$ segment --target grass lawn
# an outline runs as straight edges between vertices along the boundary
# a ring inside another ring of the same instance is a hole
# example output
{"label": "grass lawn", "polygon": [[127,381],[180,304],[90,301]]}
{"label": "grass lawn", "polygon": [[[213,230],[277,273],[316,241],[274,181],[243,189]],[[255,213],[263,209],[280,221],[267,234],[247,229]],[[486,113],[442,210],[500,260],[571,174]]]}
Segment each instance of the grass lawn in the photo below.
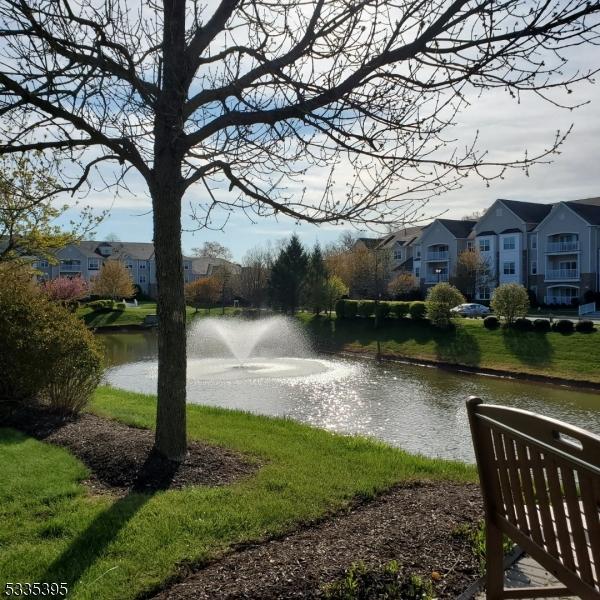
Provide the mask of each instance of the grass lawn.
{"label": "grass lawn", "polygon": [[[188,406],[188,427],[190,438],[207,441],[240,451],[265,463],[254,476],[226,487],[192,487],[184,490],[159,492],[152,495],[132,493],[125,497],[91,496],[82,483],[87,468],[65,450],[31,439],[11,429],[0,429],[0,460],[3,476],[0,480],[0,582],[67,582],[72,598],[128,600],[151,590],[175,575],[180,565],[203,562],[222,553],[233,543],[255,539],[291,528],[296,524],[338,509],[357,496],[369,497],[399,481],[415,478],[428,478],[473,481],[476,476],[473,466],[412,456],[372,440],[337,435],[286,420],[199,406]],[[101,387],[96,394],[91,411],[138,426],[152,427],[155,415],[155,398]]]}
{"label": "grass lawn", "polygon": [[378,329],[374,328],[373,319],[361,319],[347,321],[315,317],[302,312],[299,317],[326,349],[356,351],[376,353],[379,340],[382,353],[404,357],[444,362],[455,364],[588,381],[600,383],[600,332],[588,334],[576,333],[565,335],[556,332],[542,333],[500,329],[493,331],[484,329],[482,319],[459,319],[455,329],[446,331],[433,327],[427,322],[415,322],[408,319],[390,319]]}
{"label": "grass lawn", "polygon": [[[137,308],[127,308],[122,311],[100,312],[94,311],[86,306],[79,308],[77,314],[86,324],[89,328],[108,327],[117,327],[136,326],[142,324],[146,315],[152,314],[156,314],[156,302],[140,302]],[[199,316],[216,315],[221,315],[221,308],[213,308],[210,312],[206,309],[201,309],[197,311],[192,307],[187,306],[186,311],[188,321]],[[226,314],[235,309],[226,307]]]}

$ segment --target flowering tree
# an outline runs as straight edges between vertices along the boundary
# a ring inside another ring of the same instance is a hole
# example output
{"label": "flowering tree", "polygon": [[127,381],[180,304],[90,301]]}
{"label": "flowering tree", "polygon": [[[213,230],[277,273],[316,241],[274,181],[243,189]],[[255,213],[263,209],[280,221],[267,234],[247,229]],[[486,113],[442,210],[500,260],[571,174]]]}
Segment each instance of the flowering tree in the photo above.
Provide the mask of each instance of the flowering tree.
{"label": "flowering tree", "polygon": [[135,287],[130,272],[122,262],[115,260],[106,261],[92,284],[92,291],[94,295],[108,298],[115,300],[122,298],[132,298],[135,294]]}
{"label": "flowering tree", "polygon": [[90,288],[86,280],[78,276],[74,277],[61,277],[42,283],[42,290],[50,300],[57,302],[66,306],[75,306],[77,301],[89,295]]}

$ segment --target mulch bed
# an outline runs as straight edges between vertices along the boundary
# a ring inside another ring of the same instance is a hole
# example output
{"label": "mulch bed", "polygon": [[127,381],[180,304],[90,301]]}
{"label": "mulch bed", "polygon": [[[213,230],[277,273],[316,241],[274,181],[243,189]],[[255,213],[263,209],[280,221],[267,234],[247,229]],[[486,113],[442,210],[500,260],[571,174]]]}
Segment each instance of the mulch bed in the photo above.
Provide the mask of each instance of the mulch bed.
{"label": "mulch bed", "polygon": [[27,407],[14,412],[7,418],[3,419],[3,425],[10,426],[38,439],[66,448],[81,460],[91,470],[91,476],[86,482],[93,492],[123,494],[132,491],[150,493],[157,490],[176,489],[191,485],[204,485],[211,486],[226,485],[256,472],[261,465],[249,462],[241,455],[228,449],[197,442],[189,443],[187,459],[179,465],[152,453],[154,433],[149,430],[132,427],[90,414],[82,414],[74,419],[66,420],[37,407]]}
{"label": "mulch bed", "polygon": [[443,577],[434,584],[437,598],[455,598],[478,578],[478,563],[465,536],[456,535],[457,526],[466,524],[473,527],[481,519],[483,510],[479,489],[476,485],[441,482],[429,483],[424,482],[397,487],[379,498],[311,526],[306,526],[282,538],[243,547],[208,565],[155,596],[152,600],[255,599],[315,599],[323,597],[322,585],[343,577],[345,570],[354,562],[363,561],[367,566],[378,567],[392,560],[399,561],[403,572],[430,579],[435,571]]}

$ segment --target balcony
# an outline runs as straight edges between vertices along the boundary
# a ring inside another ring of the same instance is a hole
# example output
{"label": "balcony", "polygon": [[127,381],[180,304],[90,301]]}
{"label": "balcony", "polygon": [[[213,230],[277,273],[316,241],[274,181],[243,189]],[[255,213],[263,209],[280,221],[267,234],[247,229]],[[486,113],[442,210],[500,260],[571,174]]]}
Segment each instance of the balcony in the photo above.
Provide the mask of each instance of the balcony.
{"label": "balcony", "polygon": [[449,258],[449,252],[447,251],[429,251],[428,253],[427,251],[427,256],[426,260],[429,261],[447,261]]}
{"label": "balcony", "polygon": [[580,276],[578,269],[547,269],[545,275],[545,280],[578,280]]}
{"label": "balcony", "polygon": [[568,242],[548,242],[546,245],[546,253],[570,253],[579,251],[579,241],[570,241]]}
{"label": "balcony", "polygon": [[426,276],[425,283],[428,284],[436,284],[439,282],[448,282],[449,278],[448,274],[441,273],[440,275],[433,273],[435,274],[427,274]]}

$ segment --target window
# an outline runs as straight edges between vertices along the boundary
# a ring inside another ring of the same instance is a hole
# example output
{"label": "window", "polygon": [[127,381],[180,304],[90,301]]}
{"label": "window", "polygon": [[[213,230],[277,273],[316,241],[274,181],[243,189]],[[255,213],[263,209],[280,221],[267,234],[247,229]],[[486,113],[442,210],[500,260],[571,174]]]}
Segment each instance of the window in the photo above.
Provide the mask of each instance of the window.
{"label": "window", "polygon": [[531,247],[532,249],[536,249],[537,247],[537,236],[535,235],[534,234],[531,238]]}
{"label": "window", "polygon": [[418,278],[420,277],[420,268],[418,267],[416,268],[415,269],[415,277]]}
{"label": "window", "polygon": [[536,261],[532,261],[531,264],[530,271],[532,275],[536,275],[537,273],[537,263]]}
{"label": "window", "polygon": [[489,252],[490,250],[490,240],[486,239],[481,239],[483,240],[479,240],[479,250],[482,252]]}
{"label": "window", "polygon": [[400,248],[395,248],[394,251],[394,259],[397,260],[401,260],[402,258],[402,249]]}
{"label": "window", "polygon": [[97,258],[88,258],[88,270],[99,270],[100,266],[100,260]]}
{"label": "window", "polygon": [[60,260],[60,271],[80,271],[81,267],[81,260],[75,260],[68,259],[66,260]]}
{"label": "window", "polygon": [[49,265],[48,261],[46,260],[40,260],[34,262],[33,267],[37,269],[47,269]]}
{"label": "window", "polygon": [[480,300],[489,300],[490,298],[490,288],[486,286],[484,286],[478,288],[478,296]]}
{"label": "window", "polygon": [[469,251],[473,251],[474,249],[474,243],[472,240],[468,240],[467,243],[467,250]]}
{"label": "window", "polygon": [[506,275],[514,275],[516,271],[515,270],[515,262],[504,262],[503,265],[503,274]]}
{"label": "window", "polygon": [[511,237],[507,237],[503,239],[503,249],[506,250],[514,250],[515,248],[515,238],[516,237],[512,236]]}
{"label": "window", "polygon": [[184,268],[185,270],[189,270],[190,265],[186,263],[184,263]]}
{"label": "window", "polygon": [[127,260],[125,263],[126,268],[129,269],[133,269],[133,262],[131,260]]}
{"label": "window", "polygon": [[419,245],[417,248],[416,246],[416,259],[419,260],[421,256],[421,250]]}
{"label": "window", "polygon": [[141,269],[146,269],[146,265],[145,262],[141,261],[138,261],[138,268]]}
{"label": "window", "polygon": [[146,283],[146,276],[144,275],[140,275],[139,278],[139,283]]}

